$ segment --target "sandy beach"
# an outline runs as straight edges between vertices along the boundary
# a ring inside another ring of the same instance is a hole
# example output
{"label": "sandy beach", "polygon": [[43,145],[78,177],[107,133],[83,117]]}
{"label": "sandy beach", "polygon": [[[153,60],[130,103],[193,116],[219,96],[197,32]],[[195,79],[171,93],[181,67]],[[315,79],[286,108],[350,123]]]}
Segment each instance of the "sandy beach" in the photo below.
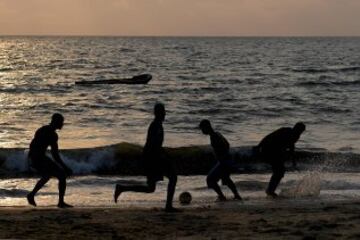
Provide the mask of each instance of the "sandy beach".
{"label": "sandy beach", "polygon": [[172,214],[163,212],[161,209],[121,208],[76,208],[68,210],[64,210],[53,208],[36,208],[24,207],[0,209],[0,238],[33,239],[156,239],[360,239],[360,225],[360,202],[348,201],[325,203],[320,201],[312,203],[308,201],[302,204],[279,200],[277,201],[270,200],[263,205],[256,205],[240,204],[236,202],[217,203],[199,208],[185,207],[181,213]]}

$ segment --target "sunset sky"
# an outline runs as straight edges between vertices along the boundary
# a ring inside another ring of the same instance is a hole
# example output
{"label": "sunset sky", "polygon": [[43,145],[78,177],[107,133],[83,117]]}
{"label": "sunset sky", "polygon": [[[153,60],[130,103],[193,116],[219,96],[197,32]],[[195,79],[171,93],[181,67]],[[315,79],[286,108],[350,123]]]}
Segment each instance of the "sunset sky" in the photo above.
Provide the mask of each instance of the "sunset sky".
{"label": "sunset sky", "polygon": [[199,36],[318,36],[360,36],[360,0],[0,0],[0,35],[128,35],[132,36],[136,35]]}

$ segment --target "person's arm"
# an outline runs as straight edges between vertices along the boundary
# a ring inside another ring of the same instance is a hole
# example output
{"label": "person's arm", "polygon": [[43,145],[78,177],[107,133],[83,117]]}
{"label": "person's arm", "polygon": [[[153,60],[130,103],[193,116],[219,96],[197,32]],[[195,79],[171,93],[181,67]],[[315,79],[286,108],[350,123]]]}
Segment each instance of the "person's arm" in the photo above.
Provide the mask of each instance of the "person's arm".
{"label": "person's arm", "polygon": [[229,153],[230,147],[230,145],[226,138],[222,136],[224,143],[224,147]]}
{"label": "person's arm", "polygon": [[230,144],[222,134],[217,132],[214,132],[212,136],[210,134],[211,140],[211,145],[213,145],[215,155],[217,160],[221,163],[229,161],[230,153]]}
{"label": "person's arm", "polygon": [[297,165],[297,164],[296,160],[294,156],[295,148],[295,144],[291,144],[293,145],[290,145],[289,149],[289,153],[292,160],[292,165],[294,169],[298,170]]}
{"label": "person's arm", "polygon": [[274,133],[270,134],[264,137],[260,142],[255,148],[256,151],[257,149],[257,153],[262,153],[265,146],[266,149],[266,147],[269,148],[268,146],[270,142],[271,143],[272,142],[271,137],[271,135],[272,137]]}
{"label": "person's arm", "polygon": [[55,142],[51,144],[51,153],[54,160],[66,171],[68,175],[70,175],[72,174],[72,170],[65,164],[61,158],[59,153],[57,141],[55,141]]}
{"label": "person's arm", "polygon": [[154,123],[153,122],[150,126],[148,131],[147,142],[148,147],[153,150],[160,150],[162,146],[162,141],[161,130],[159,126],[158,126]]}

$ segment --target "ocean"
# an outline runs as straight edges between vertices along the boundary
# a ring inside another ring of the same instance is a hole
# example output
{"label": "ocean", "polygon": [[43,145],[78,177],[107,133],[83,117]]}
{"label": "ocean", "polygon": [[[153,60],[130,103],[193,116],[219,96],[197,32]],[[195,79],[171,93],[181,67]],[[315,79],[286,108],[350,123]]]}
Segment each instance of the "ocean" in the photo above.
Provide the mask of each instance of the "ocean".
{"label": "ocean", "polygon": [[[66,162],[75,169],[75,173],[84,175],[70,180],[79,183],[75,189],[82,189],[96,200],[90,200],[89,206],[100,204],[101,189],[113,186],[114,181],[141,177],[127,177],[107,176],[104,180],[97,175],[109,172],[100,170],[116,168],[110,173],[116,175],[118,168],[123,175],[127,164],[119,164],[116,152],[122,146],[121,142],[131,143],[134,147],[144,145],[147,128],[152,119],[153,105],[157,102],[164,102],[167,112],[164,124],[165,134],[164,145],[175,149],[185,146],[190,148],[209,145],[209,139],[200,132],[198,125],[203,118],[209,119],[217,130],[227,138],[235,152],[247,155],[249,147],[257,144],[264,136],[280,127],[293,125],[300,120],[308,126],[297,145],[298,150],[315,153],[332,152],[338,157],[331,157],[332,167],[329,171],[337,171],[338,181],[345,181],[342,193],[348,197],[349,188],[360,191],[360,186],[351,183],[357,178],[351,175],[359,159],[360,149],[359,130],[360,126],[360,37],[339,38],[321,37],[317,38],[293,37],[245,37],[208,38],[192,37],[0,37],[0,160],[3,179],[0,183],[0,196],[15,205],[24,204],[22,188],[29,189],[34,180],[22,177],[28,170],[26,150],[37,128],[48,123],[53,112],[63,113],[66,125],[59,133],[59,144]],[[108,85],[84,86],[74,85],[75,81],[113,79],[128,77],[149,72],[154,78],[146,85]],[[85,179],[95,190],[99,184],[105,184],[95,194],[82,185]],[[196,186],[200,187],[203,182],[203,176],[196,175]],[[344,159],[350,155],[354,161],[344,166]],[[247,181],[240,174],[237,181]],[[297,180],[303,176],[294,173]],[[313,167],[305,167],[306,171],[311,171]],[[268,177],[267,172],[258,176]],[[51,185],[51,189],[56,192],[56,188]],[[21,196],[19,204],[16,199]]]}

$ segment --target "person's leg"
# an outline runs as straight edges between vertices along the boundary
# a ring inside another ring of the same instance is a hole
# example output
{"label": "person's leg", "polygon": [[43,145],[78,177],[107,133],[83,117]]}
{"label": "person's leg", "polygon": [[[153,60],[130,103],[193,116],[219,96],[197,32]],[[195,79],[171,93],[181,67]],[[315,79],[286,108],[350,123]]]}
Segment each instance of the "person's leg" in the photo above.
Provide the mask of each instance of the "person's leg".
{"label": "person's leg", "polygon": [[33,189],[27,196],[27,200],[30,205],[36,206],[36,203],[34,198],[36,194],[49,180],[51,176],[51,175],[47,173],[47,168],[48,170],[47,164],[48,160],[51,160],[45,156],[38,155],[40,156],[33,156],[30,158],[30,162],[31,166],[41,177],[35,185]]}
{"label": "person's leg", "polygon": [[275,191],[281,180],[284,176],[285,172],[285,169],[284,162],[280,160],[282,159],[278,159],[279,162],[275,162],[271,163],[273,173],[270,180],[268,187],[266,191],[267,195],[274,197],[278,196],[277,195],[275,192]]}
{"label": "person's leg", "polygon": [[173,199],[177,182],[177,176],[176,174],[172,174],[168,176],[167,176],[169,180],[167,191],[167,198],[165,210],[169,212],[174,211],[176,211],[172,204],[173,203]]}
{"label": "person's leg", "polygon": [[118,198],[122,192],[134,192],[147,193],[151,193],[155,192],[156,186],[156,181],[154,181],[150,179],[148,179],[147,183],[143,185],[130,185],[132,186],[126,185],[116,184],[115,188],[114,197],[114,202],[117,203]]}
{"label": "person's leg", "polygon": [[72,207],[72,206],[66,203],[65,203],[64,199],[66,188],[66,177],[59,177],[58,180],[59,199],[58,203],[58,207],[61,208],[67,208]]}
{"label": "person's leg", "polygon": [[27,196],[28,203],[31,205],[36,206],[36,202],[35,202],[34,198],[37,192],[49,181],[50,177],[46,176],[42,176],[41,178],[36,184],[34,188]]}
{"label": "person's leg", "polygon": [[65,171],[61,168],[56,165],[53,170],[55,171],[54,175],[57,177],[58,181],[59,198],[58,205],[59,208],[68,208],[73,207],[65,202],[64,199],[66,188],[66,180],[67,176]]}
{"label": "person's leg", "polygon": [[215,166],[209,173],[206,180],[207,182],[207,186],[212,189],[217,193],[218,197],[219,200],[222,201],[226,200],[226,198],[221,190],[219,185],[218,184],[219,179],[220,181],[221,175],[221,167],[219,163],[215,165]]}
{"label": "person's leg", "polygon": [[229,173],[225,173],[223,177],[222,176],[222,180],[223,184],[224,184],[231,190],[234,195],[234,199],[241,200],[242,200],[241,196],[240,196],[234,183],[230,177],[230,174]]}

